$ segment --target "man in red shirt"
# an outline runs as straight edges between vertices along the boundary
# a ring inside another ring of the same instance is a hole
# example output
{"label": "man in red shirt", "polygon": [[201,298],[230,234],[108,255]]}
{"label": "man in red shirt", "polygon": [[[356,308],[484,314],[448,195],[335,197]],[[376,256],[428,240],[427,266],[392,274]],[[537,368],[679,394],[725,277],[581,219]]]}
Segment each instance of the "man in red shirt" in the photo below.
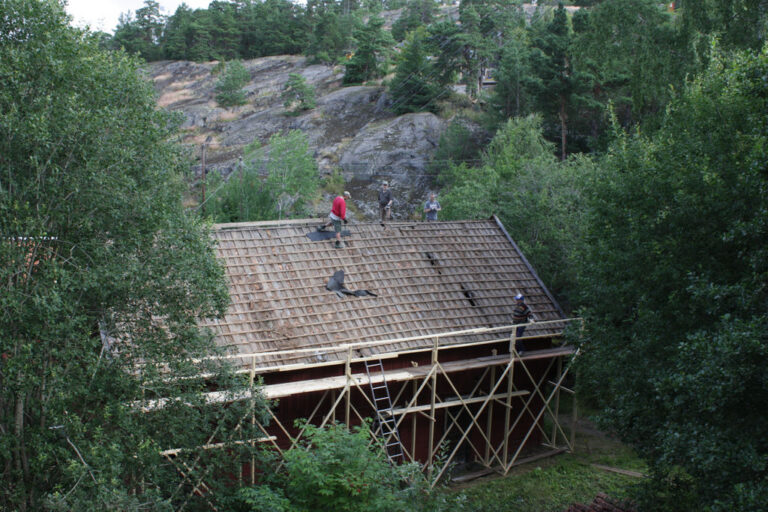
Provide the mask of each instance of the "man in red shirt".
{"label": "man in red shirt", "polygon": [[342,248],[343,244],[341,240],[342,222],[345,224],[348,222],[346,218],[346,204],[345,199],[350,199],[351,195],[348,191],[344,191],[343,196],[338,196],[333,200],[331,212],[329,216],[330,220],[329,222],[317,228],[318,231],[323,231],[332,225],[336,233],[336,237],[335,248]]}

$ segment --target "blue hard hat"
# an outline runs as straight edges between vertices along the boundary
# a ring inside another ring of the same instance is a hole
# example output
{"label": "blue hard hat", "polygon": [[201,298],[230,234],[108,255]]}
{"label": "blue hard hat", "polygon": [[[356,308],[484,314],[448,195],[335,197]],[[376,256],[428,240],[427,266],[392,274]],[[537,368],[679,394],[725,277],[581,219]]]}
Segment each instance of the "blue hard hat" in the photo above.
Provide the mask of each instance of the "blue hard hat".
{"label": "blue hard hat", "polygon": [[518,294],[513,298],[516,300],[524,300],[524,296],[522,294]]}

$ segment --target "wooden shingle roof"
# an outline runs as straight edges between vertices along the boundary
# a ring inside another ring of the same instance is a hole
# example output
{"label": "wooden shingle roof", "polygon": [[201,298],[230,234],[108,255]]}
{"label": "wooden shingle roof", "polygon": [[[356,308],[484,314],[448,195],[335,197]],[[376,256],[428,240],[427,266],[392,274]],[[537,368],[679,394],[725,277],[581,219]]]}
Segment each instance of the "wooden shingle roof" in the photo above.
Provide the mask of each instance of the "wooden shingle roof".
{"label": "wooden shingle roof", "polygon": [[[511,324],[515,293],[523,293],[538,321],[564,319],[563,313],[497,219],[492,220],[421,223],[390,223],[385,229],[378,223],[349,224],[350,236],[345,238],[346,248],[334,249],[332,240],[314,242],[305,236],[319,224],[308,220],[274,224],[248,223],[215,226],[214,236],[218,243],[218,255],[226,270],[232,302],[224,317],[204,324],[215,332],[217,344],[235,355],[314,348],[295,354],[282,354],[258,359],[257,368],[342,359],[345,353],[325,353],[325,348],[352,343],[416,337],[481,327],[497,327]],[[368,289],[378,297],[338,296],[324,287],[336,270],[345,271],[345,287],[351,290]],[[369,349],[361,355],[428,348],[432,342],[421,339]],[[534,325],[525,332],[526,336],[558,335],[563,330],[560,324]],[[240,366],[250,366],[250,360],[234,359]]]}

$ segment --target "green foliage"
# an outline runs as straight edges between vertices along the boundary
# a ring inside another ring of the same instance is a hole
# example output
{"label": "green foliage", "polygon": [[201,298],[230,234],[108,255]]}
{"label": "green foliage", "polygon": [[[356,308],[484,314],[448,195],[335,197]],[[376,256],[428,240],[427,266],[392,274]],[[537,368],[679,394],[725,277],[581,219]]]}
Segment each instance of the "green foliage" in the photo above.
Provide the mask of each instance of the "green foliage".
{"label": "green foliage", "polygon": [[576,159],[561,163],[555,160],[551,144],[543,140],[540,117],[511,118],[498,132],[488,147],[481,167],[470,167],[465,164],[452,165],[440,173],[440,181],[446,188],[442,195],[442,218],[447,219],[486,218],[496,213],[507,229],[551,289],[563,297],[569,294],[574,277],[570,254],[578,242],[578,225],[583,214],[579,196],[580,176],[590,174],[592,165],[588,159]]}
{"label": "green foliage", "polygon": [[693,50],[701,56],[706,56],[709,52],[709,37],[717,37],[726,50],[746,49],[758,50],[765,44],[766,27],[768,23],[768,11],[763,0],[678,0],[675,4],[675,8],[681,18],[679,25],[681,33],[685,36]]}
{"label": "green foliage", "polygon": [[572,46],[573,34],[566,12],[560,3],[551,21],[533,26],[533,43],[537,50],[533,55],[533,68],[536,74],[535,80],[531,80],[533,101],[536,111],[543,116],[545,132],[550,140],[559,140],[559,151],[561,159],[565,159],[568,152],[567,144],[568,124],[579,104],[588,102],[590,98],[583,95],[586,89],[585,77],[573,67],[573,50]]}
{"label": "green foliage", "polygon": [[213,173],[208,184],[212,194],[205,204],[204,214],[215,222],[235,222],[305,217],[311,214],[313,201],[318,197],[319,181],[316,163],[310,151],[308,140],[302,132],[295,130],[284,135],[276,134],[271,137],[267,148],[260,148],[257,140],[245,148],[246,159],[225,181],[218,173]]}
{"label": "green foliage", "polygon": [[459,15],[461,31],[450,46],[451,52],[455,51],[455,45],[458,44],[458,52],[452,55],[456,57],[466,88],[467,95],[471,98],[478,98],[480,83],[485,70],[498,61],[498,54],[510,30],[523,27],[525,23],[525,18],[520,4],[512,0],[492,0],[480,2],[464,0],[459,5]]}
{"label": "green foliage", "polygon": [[219,1],[211,2],[207,9],[191,9],[185,4],[180,5],[172,16],[166,18],[159,14],[159,5],[153,0],[146,0],[144,8],[137,10],[135,16],[123,16],[110,44],[114,48],[124,47],[128,52],[138,52],[146,60],[153,61],[165,58],[202,61],[213,60],[226,60],[284,54],[298,54],[306,47],[308,36],[301,7],[293,4],[288,0],[269,0],[262,2],[243,0],[237,2]]}
{"label": "green foliage", "polygon": [[158,1],[152,0],[144,0],[144,7],[136,10],[135,17],[130,16],[130,11],[126,15],[121,15],[118,27],[115,32],[111,46],[118,49],[123,48],[130,53],[139,53],[146,61],[159,60],[162,56],[162,47],[159,45],[166,19],[160,13]]}
{"label": "green foliage", "polygon": [[[325,176],[322,182],[322,188],[324,192],[335,196],[342,195],[345,188],[346,182],[343,175],[339,169],[334,169],[332,173]],[[346,207],[351,208],[351,204]]]}
{"label": "green foliage", "polygon": [[285,86],[281,97],[286,108],[290,107],[296,103],[295,112],[313,109],[316,105],[315,94],[315,90],[313,86],[309,85],[304,77],[297,73],[291,73]]}
{"label": "green foliage", "polygon": [[241,222],[273,219],[273,199],[265,186],[262,174],[257,164],[240,164],[236,170],[226,179],[217,172],[209,173],[206,184],[210,194],[200,209],[206,217],[217,223]]}
{"label": "green foliage", "polygon": [[[459,117],[455,117],[442,135],[439,140],[438,147],[430,164],[430,170],[438,174],[443,169],[453,164],[467,163],[469,165],[474,164],[478,159],[482,146],[483,141],[467,127],[468,121]],[[438,178],[443,182],[447,181],[446,179]]]}
{"label": "green foliage", "polygon": [[448,499],[430,490],[428,483],[416,464],[390,465],[381,447],[372,443],[371,433],[367,425],[349,431],[345,425],[336,424],[321,428],[307,424],[304,443],[285,452],[284,472],[265,475],[271,484],[243,489],[240,493],[241,500],[251,507],[247,510],[291,512],[322,510],[345,512],[438,512],[456,509],[457,500]]}
{"label": "green foliage", "polygon": [[416,28],[429,25],[435,18],[437,7],[435,0],[409,0],[406,5],[400,17],[392,24],[391,34],[395,41],[403,41],[408,33]]}
{"label": "green foliage", "polygon": [[[199,319],[217,317],[228,305],[226,286],[207,228],[183,209],[181,173],[189,164],[178,147],[168,142],[173,137],[174,117],[156,107],[152,84],[142,80],[138,60],[123,53],[102,51],[96,38],[69,27],[60,3],[8,0],[0,4],[0,204],[0,468],[0,508],[4,510],[101,510],[176,509],[185,501],[193,483],[204,477],[215,495],[230,493],[228,482],[212,477],[205,468],[216,467],[220,475],[237,472],[237,457],[251,451],[248,443],[221,450],[194,451],[216,430],[221,440],[255,438],[249,423],[235,430],[238,420],[251,409],[251,403],[234,403],[224,410],[204,406],[202,393],[209,386],[240,391],[241,383],[213,360],[192,361],[215,352],[210,336],[196,327]],[[171,448],[185,449],[174,461],[188,466],[188,481],[159,452]],[[138,403],[155,398],[170,399],[166,406],[151,413],[139,412]],[[197,507],[202,498],[192,495],[188,506]],[[256,399],[256,413],[261,416],[263,401]]]}
{"label": "green foliage", "polygon": [[443,87],[453,85],[460,70],[462,52],[461,27],[450,21],[440,21],[429,26],[426,41],[427,50],[433,58],[433,64],[430,71],[435,77],[436,83]]}
{"label": "green foliage", "polygon": [[533,100],[531,93],[535,88],[536,76],[533,69],[532,56],[533,51],[528,40],[528,32],[522,29],[518,29],[510,33],[503,46],[498,67],[492,76],[497,82],[490,98],[491,108],[491,116],[495,122],[502,122],[511,117],[521,117],[531,112]]}
{"label": "green foliage", "polygon": [[589,182],[584,196],[589,214],[585,219],[584,243],[578,256],[581,266],[579,283],[588,321],[580,374],[584,386],[604,409],[604,421],[647,458],[652,471],[648,510],[679,510],[680,505],[689,510],[761,510],[767,503],[768,429],[763,413],[768,405],[768,382],[763,362],[768,354],[768,294],[764,285],[768,278],[768,203],[766,167],[768,140],[766,77],[768,73],[768,52],[716,56],[704,74],[690,83],[671,103],[658,134],[619,135]]}
{"label": "green foliage", "polygon": [[371,17],[365,25],[355,31],[354,36],[357,46],[354,56],[346,63],[345,73],[343,81],[344,84],[357,84],[381,77],[386,74],[388,63],[388,58],[393,41],[389,34],[382,29],[385,20],[378,17]]}
{"label": "green foliage", "polygon": [[308,0],[306,7],[306,21],[310,28],[309,42],[305,52],[312,62],[331,64],[351,50],[353,43],[353,35],[360,23],[357,16],[346,11],[344,7],[350,5],[332,0]]}
{"label": "green foliage", "polygon": [[435,82],[432,67],[427,59],[425,47],[426,32],[422,29],[418,29],[410,35],[402,52],[396,68],[395,75],[389,86],[392,99],[392,110],[398,114],[425,111],[435,111],[437,107],[435,100],[444,93],[445,89]]}
{"label": "green foliage", "polygon": [[467,498],[466,510],[480,510],[484,512],[534,512],[567,510],[573,503],[591,503],[597,494],[605,493],[616,499],[625,496],[627,492],[626,488],[636,482],[630,477],[614,474],[592,467],[570,456],[565,460],[557,460],[554,466],[543,464],[522,474],[516,474],[477,485],[463,491]]}
{"label": "green foliage", "polygon": [[[610,2],[602,2],[589,11],[579,11],[583,19],[578,23],[574,19],[574,26],[579,28],[574,44],[575,66],[591,84],[589,98],[592,105],[583,105],[581,110],[589,121],[590,126],[579,127],[581,132],[587,132],[594,140],[605,132],[608,119],[603,115],[609,102],[623,126],[629,126],[649,119],[662,111],[671,94],[670,84],[680,83],[686,71],[691,70],[690,63],[686,63],[687,52],[680,50],[685,45],[675,33],[671,15],[664,11],[665,7],[652,0],[615,0]],[[596,141],[592,140],[589,146],[596,147]]]}
{"label": "green foliage", "polygon": [[242,88],[250,81],[250,74],[241,61],[231,61],[227,63],[224,73],[215,86],[217,93],[216,99],[220,106],[225,107],[229,107],[242,105],[246,103],[246,98],[245,93]]}
{"label": "green foliage", "polygon": [[317,166],[309,147],[309,142],[306,136],[301,131],[293,130],[284,135],[274,134],[270,139],[266,166],[268,174],[266,182],[270,194],[274,201],[276,218],[299,218],[306,217],[311,212],[311,202],[317,197],[319,185]]}

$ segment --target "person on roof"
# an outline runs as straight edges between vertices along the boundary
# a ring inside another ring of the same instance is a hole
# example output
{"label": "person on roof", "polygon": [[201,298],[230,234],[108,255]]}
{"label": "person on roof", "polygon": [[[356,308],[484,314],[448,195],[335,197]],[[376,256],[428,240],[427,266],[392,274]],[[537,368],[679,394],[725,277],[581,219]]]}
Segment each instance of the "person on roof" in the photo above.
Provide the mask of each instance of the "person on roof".
{"label": "person on roof", "polygon": [[350,192],[344,191],[342,196],[338,196],[334,199],[329,217],[329,222],[316,228],[319,231],[325,231],[326,228],[333,226],[336,236],[335,248],[341,248],[344,246],[341,240],[342,221],[345,225],[348,221],[346,217],[346,200],[351,198]]}
{"label": "person on roof", "polygon": [[378,198],[381,222],[383,223],[391,218],[391,208],[393,201],[392,193],[388,185],[388,181],[382,181],[381,189],[378,194]]}
{"label": "person on roof", "polygon": [[429,200],[425,204],[424,210],[427,223],[428,222],[437,221],[438,211],[440,211],[441,207],[439,203],[436,199],[436,195],[431,192]]}
{"label": "person on roof", "polygon": [[[515,303],[515,307],[512,313],[514,325],[521,324],[526,324],[534,322],[533,312],[525,302],[525,298],[522,294],[518,294],[514,297]],[[522,325],[516,328],[516,339],[515,348],[518,353],[521,354],[525,351],[525,345],[519,338],[523,335],[527,325]]]}

